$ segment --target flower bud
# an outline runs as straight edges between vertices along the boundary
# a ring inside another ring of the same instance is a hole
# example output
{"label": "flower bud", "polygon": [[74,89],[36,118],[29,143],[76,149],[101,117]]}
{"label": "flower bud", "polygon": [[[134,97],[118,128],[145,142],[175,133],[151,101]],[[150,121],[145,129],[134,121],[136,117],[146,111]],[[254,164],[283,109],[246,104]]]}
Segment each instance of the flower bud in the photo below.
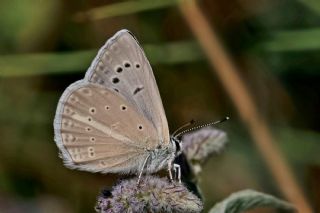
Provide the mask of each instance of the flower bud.
{"label": "flower bud", "polygon": [[98,203],[97,201],[96,211],[102,213],[116,213],[125,212],[138,213],[142,212],[159,213],[194,213],[201,212],[203,206],[202,201],[188,190],[184,185],[174,182],[170,182],[165,178],[161,178],[154,176],[143,176],[138,186],[137,183],[137,178],[122,181],[113,188],[110,196],[106,197],[102,195],[98,197]]}

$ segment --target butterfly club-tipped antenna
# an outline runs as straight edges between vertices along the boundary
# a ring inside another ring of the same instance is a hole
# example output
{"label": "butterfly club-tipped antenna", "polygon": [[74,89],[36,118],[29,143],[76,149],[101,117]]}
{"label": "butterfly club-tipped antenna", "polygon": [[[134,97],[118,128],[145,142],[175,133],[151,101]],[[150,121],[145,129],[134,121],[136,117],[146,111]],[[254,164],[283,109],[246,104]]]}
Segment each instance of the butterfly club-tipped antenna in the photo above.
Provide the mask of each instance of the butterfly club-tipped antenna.
{"label": "butterfly club-tipped antenna", "polygon": [[191,119],[193,120],[191,120],[188,122],[184,124],[177,129],[172,133],[172,137],[175,138],[177,137],[175,136],[178,132],[184,128],[189,126],[195,123],[195,120]]}
{"label": "butterfly club-tipped antenna", "polygon": [[[190,128],[180,132],[181,133],[173,134],[173,137],[176,138],[188,132],[203,128],[209,126],[216,125],[220,123],[224,122],[230,119],[230,117],[226,116],[225,118],[220,120],[216,121],[201,125]],[[178,128],[181,129],[183,128]],[[175,132],[177,132],[176,130]]]}

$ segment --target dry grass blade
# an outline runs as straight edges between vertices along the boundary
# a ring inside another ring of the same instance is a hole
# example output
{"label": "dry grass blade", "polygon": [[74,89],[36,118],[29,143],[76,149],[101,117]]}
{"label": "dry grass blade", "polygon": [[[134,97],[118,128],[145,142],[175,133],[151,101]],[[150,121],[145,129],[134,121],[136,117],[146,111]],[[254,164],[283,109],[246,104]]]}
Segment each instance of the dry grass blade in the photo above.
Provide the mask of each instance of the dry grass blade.
{"label": "dry grass blade", "polygon": [[307,213],[311,213],[312,212],[311,208],[305,199],[302,191],[298,185],[286,161],[281,155],[279,149],[275,146],[273,137],[266,123],[259,114],[251,97],[243,82],[241,80],[235,67],[232,63],[219,41],[215,33],[211,28],[209,24],[199,8],[195,0],[181,0],[179,7],[186,21],[202,47],[213,69],[220,79],[235,105],[241,117],[247,126],[249,131],[272,174],[279,187],[288,200],[294,204],[300,212]]}

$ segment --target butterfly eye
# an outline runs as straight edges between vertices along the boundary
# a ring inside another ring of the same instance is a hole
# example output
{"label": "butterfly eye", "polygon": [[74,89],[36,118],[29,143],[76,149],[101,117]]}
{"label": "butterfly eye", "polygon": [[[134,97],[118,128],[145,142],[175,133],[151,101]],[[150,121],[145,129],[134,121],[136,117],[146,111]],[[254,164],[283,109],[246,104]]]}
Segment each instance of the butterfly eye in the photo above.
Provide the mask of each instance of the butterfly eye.
{"label": "butterfly eye", "polygon": [[88,117],[88,121],[91,122],[92,120],[92,118],[90,117]]}
{"label": "butterfly eye", "polygon": [[143,126],[142,125],[138,125],[138,129],[141,130],[143,130]]}
{"label": "butterfly eye", "polygon": [[120,82],[119,78],[116,77],[112,79],[112,81],[115,85],[116,84]]}
{"label": "butterfly eye", "polygon": [[86,127],[86,131],[90,132],[91,130],[91,128],[90,127]]}
{"label": "butterfly eye", "polygon": [[140,64],[137,63],[135,66],[136,68],[140,68]]}
{"label": "butterfly eye", "polygon": [[105,110],[109,110],[110,108],[110,106],[105,106]]}
{"label": "butterfly eye", "polygon": [[123,71],[122,67],[118,67],[116,70],[116,72],[121,73]]}
{"label": "butterfly eye", "polygon": [[128,68],[131,66],[129,62],[125,62],[124,65],[127,69]]}
{"label": "butterfly eye", "polygon": [[93,107],[92,106],[89,110],[89,111],[91,114],[95,114],[96,113],[96,109]]}
{"label": "butterfly eye", "polygon": [[127,110],[127,106],[123,105],[120,106],[120,107],[122,111],[126,111]]}
{"label": "butterfly eye", "polygon": [[91,137],[90,140],[91,142],[95,142],[95,137]]}
{"label": "butterfly eye", "polygon": [[93,147],[89,147],[88,150],[89,157],[94,157],[95,156],[95,152]]}

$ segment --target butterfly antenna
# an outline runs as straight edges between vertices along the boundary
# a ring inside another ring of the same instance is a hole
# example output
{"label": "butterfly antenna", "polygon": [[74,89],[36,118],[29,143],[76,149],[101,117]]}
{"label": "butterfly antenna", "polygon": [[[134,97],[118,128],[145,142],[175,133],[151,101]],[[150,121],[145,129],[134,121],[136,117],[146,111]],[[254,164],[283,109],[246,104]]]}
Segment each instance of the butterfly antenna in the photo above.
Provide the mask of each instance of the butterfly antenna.
{"label": "butterfly antenna", "polygon": [[[228,116],[224,118],[224,119],[213,122],[212,122],[198,126],[188,129],[185,130],[181,132],[176,135],[173,136],[175,137],[179,137],[179,136],[188,132],[192,131],[205,127],[218,124],[226,121],[230,119]],[[181,129],[180,127],[179,129]]]}
{"label": "butterfly antenna", "polygon": [[184,124],[176,130],[175,130],[172,135],[174,138],[176,134],[182,129],[193,124],[195,122],[192,118],[192,120]]}

